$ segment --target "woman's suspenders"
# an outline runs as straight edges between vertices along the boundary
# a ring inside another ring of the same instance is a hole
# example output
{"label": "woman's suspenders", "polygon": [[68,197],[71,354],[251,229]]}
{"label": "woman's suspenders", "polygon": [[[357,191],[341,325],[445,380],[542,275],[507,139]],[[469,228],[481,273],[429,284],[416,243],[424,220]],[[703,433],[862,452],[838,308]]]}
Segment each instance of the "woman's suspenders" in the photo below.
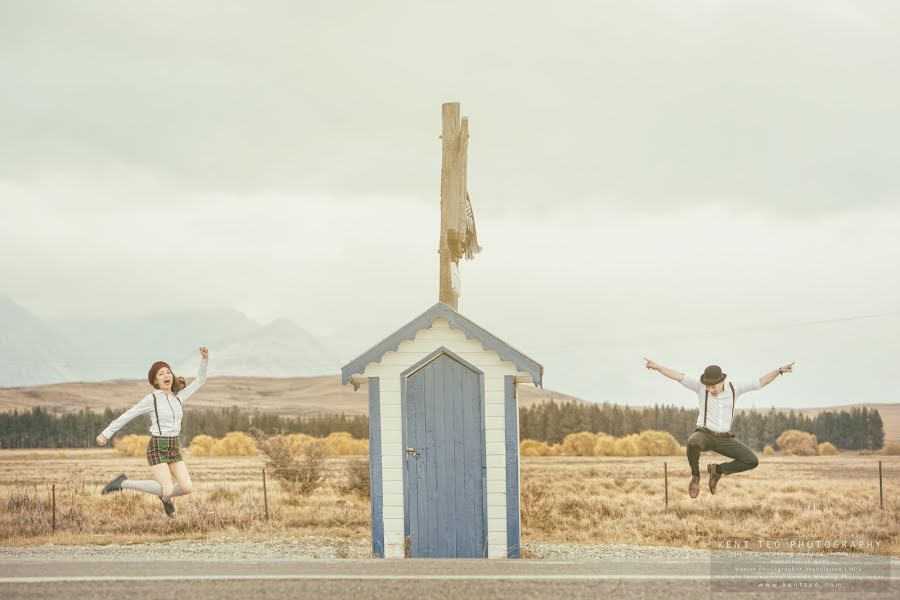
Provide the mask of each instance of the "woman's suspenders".
{"label": "woman's suspenders", "polygon": [[[706,428],[707,418],[707,411],[709,391],[708,392],[708,388],[705,393],[704,406],[704,412],[703,427]],[[736,394],[735,389],[732,382],[729,382],[729,385],[732,392],[733,398],[733,402],[731,420],[732,425],[733,423],[735,406],[736,404]]]}
{"label": "woman's suspenders", "polygon": [[[154,411],[156,415],[157,426],[158,428],[159,434],[161,437],[161,426],[159,418],[158,410],[157,405],[157,399],[154,391],[153,395],[154,405]],[[151,436],[152,434],[152,426],[151,428]]]}
{"label": "woman's suspenders", "polygon": [[[161,425],[159,417],[157,403],[157,399],[154,391],[153,395],[154,403],[154,411],[156,415],[156,420],[160,437],[161,435]],[[176,399],[178,400],[179,404],[183,406],[181,401],[177,394],[175,394]],[[152,434],[152,423],[151,425],[151,436]]]}

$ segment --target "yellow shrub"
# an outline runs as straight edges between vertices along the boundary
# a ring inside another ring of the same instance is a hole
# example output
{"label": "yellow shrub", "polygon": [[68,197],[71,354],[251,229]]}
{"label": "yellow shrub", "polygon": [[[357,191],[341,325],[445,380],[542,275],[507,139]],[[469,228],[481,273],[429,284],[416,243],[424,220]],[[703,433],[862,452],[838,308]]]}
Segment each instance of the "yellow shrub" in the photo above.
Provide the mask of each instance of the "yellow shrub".
{"label": "yellow shrub", "polygon": [[210,452],[216,440],[208,435],[202,434],[196,436],[192,439],[188,449],[191,457],[206,457],[210,456]]}
{"label": "yellow shrub", "polygon": [[325,437],[326,452],[330,456],[367,455],[369,451],[368,440],[354,439],[350,433],[344,432],[334,432]]}
{"label": "yellow shrub", "polygon": [[605,433],[599,433],[596,437],[594,448],[594,456],[612,456],[616,455],[615,452],[616,438]]}
{"label": "yellow shrub", "polygon": [[771,445],[767,444],[768,445],[765,445],[763,450],[762,453],[763,456],[774,456],[776,453],[774,449]]}
{"label": "yellow shrub", "polygon": [[[285,436],[289,443],[293,454],[302,455],[307,445],[319,439],[305,434],[291,434],[286,436]],[[280,435],[275,437],[281,437]]]}
{"label": "yellow shrub", "polygon": [[520,456],[548,456],[550,453],[550,448],[546,442],[528,439],[524,439],[520,445]]}
{"label": "yellow shrub", "polygon": [[645,456],[668,456],[680,454],[680,445],[674,436],[667,432],[652,430],[646,430],[638,434],[637,444],[640,455]]}
{"label": "yellow shrub", "polygon": [[562,453],[569,456],[594,456],[594,447],[596,440],[596,435],[589,432],[579,432],[565,436],[562,443]]}
{"label": "yellow shrub", "polygon": [[900,455],[900,444],[894,443],[890,443],[885,446],[884,451],[884,455],[890,455],[895,456]]}
{"label": "yellow shrub", "polygon": [[209,456],[253,456],[257,454],[257,449],[255,441],[249,436],[242,432],[230,432],[223,438],[215,441],[209,452]]}
{"label": "yellow shrub", "polygon": [[615,445],[615,456],[640,456],[639,439],[639,434],[632,434],[627,436],[617,439]]}
{"label": "yellow shrub", "polygon": [[146,451],[150,438],[148,435],[141,435],[131,434],[115,440],[114,447],[120,455],[130,457],[146,456]]}
{"label": "yellow shrub", "polygon": [[838,455],[838,450],[832,443],[828,442],[823,442],[818,445],[818,455]]}
{"label": "yellow shrub", "polygon": [[807,432],[796,430],[786,430],[777,438],[776,443],[784,452],[785,455],[790,455],[813,456],[818,454],[818,450],[816,436]]}

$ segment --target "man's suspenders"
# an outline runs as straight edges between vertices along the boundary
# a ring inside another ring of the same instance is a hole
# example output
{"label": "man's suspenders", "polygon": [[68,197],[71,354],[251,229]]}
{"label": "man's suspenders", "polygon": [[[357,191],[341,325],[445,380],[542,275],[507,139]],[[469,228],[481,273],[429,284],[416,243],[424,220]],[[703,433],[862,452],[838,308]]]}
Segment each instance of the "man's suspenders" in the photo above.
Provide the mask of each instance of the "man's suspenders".
{"label": "man's suspenders", "polygon": [[[731,423],[733,426],[734,413],[736,402],[736,394],[735,389],[732,382],[729,382],[729,385],[732,392],[733,398],[733,402],[731,419]],[[703,427],[706,428],[707,418],[707,411],[709,391],[708,392],[708,388],[705,393],[704,406],[704,412]]]}
{"label": "man's suspenders", "polygon": [[729,431],[733,425],[735,407],[736,403],[736,394],[735,389],[733,385],[733,383],[729,382],[729,385],[731,389],[733,398],[732,414],[731,417],[730,426]]}
{"label": "man's suspenders", "polygon": [[[706,427],[707,419],[707,414],[708,398],[709,392],[707,388],[705,392],[704,407],[704,412],[703,425],[704,429]],[[155,400],[155,394],[154,396],[154,402]]]}

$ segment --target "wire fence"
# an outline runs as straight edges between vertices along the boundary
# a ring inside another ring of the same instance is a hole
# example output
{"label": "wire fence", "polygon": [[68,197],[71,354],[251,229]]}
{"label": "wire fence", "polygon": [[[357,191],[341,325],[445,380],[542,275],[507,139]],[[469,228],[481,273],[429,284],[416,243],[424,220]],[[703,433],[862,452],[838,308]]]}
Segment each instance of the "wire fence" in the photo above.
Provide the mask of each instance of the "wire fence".
{"label": "wire fence", "polygon": [[[524,458],[521,465],[521,507],[525,512],[542,499],[534,490],[542,486],[549,510],[562,510],[566,494],[600,496],[626,502],[629,497],[651,503],[665,513],[687,497],[687,484],[690,474],[685,461],[673,458],[660,461],[640,461],[592,459]],[[729,483],[728,495],[749,500],[760,497],[758,487],[763,486],[770,496],[794,494],[811,509],[829,511],[837,497],[864,511],[900,510],[900,459],[862,461],[858,459],[838,464],[816,464],[813,460],[783,461],[768,472],[755,469],[721,479]],[[242,481],[249,482],[247,493],[252,495],[255,489],[262,506],[259,518],[268,523],[272,517],[270,502],[289,498],[293,494],[311,495],[326,481],[346,486],[347,479],[357,476],[354,489],[360,494],[369,492],[369,467],[367,458],[358,457],[347,462],[312,466],[266,467],[253,471],[243,470]],[[57,487],[81,486],[81,493],[89,493],[84,482],[73,484],[41,482],[49,487],[50,531],[55,532],[60,524]],[[705,488],[707,472],[701,467],[701,489]],[[280,489],[273,499],[272,491],[273,478]],[[7,499],[7,509],[12,510],[12,497]],[[731,480],[740,482],[741,487],[731,486]]]}

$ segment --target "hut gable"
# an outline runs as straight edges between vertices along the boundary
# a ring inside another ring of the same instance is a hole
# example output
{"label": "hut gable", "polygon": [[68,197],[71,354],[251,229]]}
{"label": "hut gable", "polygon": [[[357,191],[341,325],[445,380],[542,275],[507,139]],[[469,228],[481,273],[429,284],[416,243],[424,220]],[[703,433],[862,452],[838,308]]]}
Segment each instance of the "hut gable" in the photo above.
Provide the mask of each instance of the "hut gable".
{"label": "hut gable", "polygon": [[[445,304],[438,302],[426,311],[347,364],[342,369],[342,384],[353,383],[354,388],[358,387],[355,379],[351,380],[354,375],[372,376],[371,368],[378,364],[387,365],[408,366],[417,361],[411,360],[412,354],[421,353],[423,357],[433,350],[436,342],[452,341],[464,359],[467,353],[488,351],[496,354],[498,367],[506,363],[520,373],[517,381],[530,382],[537,386],[542,387],[543,366]],[[476,342],[478,346],[461,344],[462,341]]]}

